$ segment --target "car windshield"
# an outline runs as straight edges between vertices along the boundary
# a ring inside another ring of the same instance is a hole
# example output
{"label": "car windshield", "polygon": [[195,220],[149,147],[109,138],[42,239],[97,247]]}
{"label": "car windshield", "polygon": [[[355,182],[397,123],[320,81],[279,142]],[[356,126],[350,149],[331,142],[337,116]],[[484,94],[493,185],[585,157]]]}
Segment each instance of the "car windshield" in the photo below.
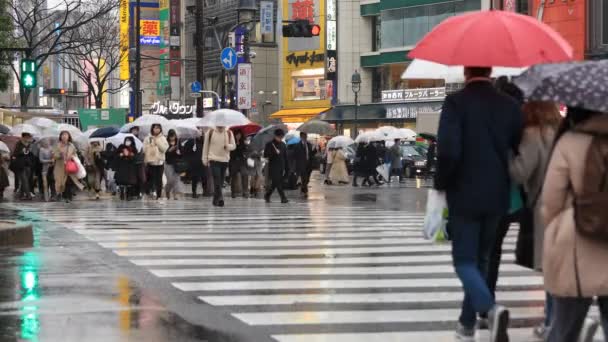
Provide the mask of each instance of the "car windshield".
{"label": "car windshield", "polygon": [[406,156],[410,155],[414,156],[418,156],[420,155],[414,146],[408,145],[404,145],[400,148],[402,149],[402,154]]}

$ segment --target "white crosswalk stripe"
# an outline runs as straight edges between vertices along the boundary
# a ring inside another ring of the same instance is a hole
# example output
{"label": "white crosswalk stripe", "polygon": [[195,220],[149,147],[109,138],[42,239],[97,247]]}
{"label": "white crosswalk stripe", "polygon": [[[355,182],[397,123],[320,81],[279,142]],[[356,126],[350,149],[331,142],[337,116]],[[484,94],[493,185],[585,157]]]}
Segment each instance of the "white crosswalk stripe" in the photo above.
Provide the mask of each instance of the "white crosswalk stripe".
{"label": "white crosswalk stripe", "polygon": [[[221,308],[248,325],[266,330],[276,340],[285,342],[350,341],[451,341],[462,297],[460,282],[453,273],[449,245],[434,245],[421,238],[422,214],[357,207],[333,207],[324,202],[284,206],[237,200],[221,211],[196,202],[166,202],[162,205],[134,204],[122,206],[79,204],[77,216],[59,204],[47,204],[31,208],[44,218],[66,226],[139,266],[199,300]],[[506,238],[497,299],[511,308],[515,337],[512,341],[528,341],[533,326],[543,318],[543,276],[513,264],[517,231],[514,227]],[[488,335],[481,331],[479,340]]]}

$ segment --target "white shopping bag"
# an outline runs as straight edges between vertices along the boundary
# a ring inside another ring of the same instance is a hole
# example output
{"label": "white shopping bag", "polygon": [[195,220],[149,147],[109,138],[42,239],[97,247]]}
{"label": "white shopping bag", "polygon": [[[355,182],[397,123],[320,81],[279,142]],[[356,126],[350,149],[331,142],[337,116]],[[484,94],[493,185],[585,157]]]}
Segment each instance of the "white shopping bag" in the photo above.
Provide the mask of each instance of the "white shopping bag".
{"label": "white shopping bag", "polygon": [[382,164],[376,168],[376,171],[382,176],[385,181],[387,181],[389,180],[390,170],[390,164]]}
{"label": "white shopping bag", "polygon": [[448,240],[447,227],[448,210],[446,196],[444,192],[431,189],[428,193],[427,203],[423,234],[425,239],[435,242],[444,242]]}
{"label": "white shopping bag", "polygon": [[87,175],[86,170],[78,157],[74,156],[73,159],[73,161],[77,164],[78,168],[78,171],[75,176],[76,176],[77,179],[82,179],[86,177]]}

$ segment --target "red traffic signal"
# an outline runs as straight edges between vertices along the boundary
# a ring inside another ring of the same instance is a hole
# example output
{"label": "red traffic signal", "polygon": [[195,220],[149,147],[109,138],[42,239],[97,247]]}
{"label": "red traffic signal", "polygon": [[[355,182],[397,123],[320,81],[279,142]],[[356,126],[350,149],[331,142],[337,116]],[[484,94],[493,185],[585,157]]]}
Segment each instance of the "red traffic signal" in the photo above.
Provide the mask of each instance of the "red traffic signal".
{"label": "red traffic signal", "polygon": [[311,24],[308,20],[298,20],[294,22],[283,26],[282,31],[284,37],[310,37],[317,36],[321,33],[321,29],[319,25],[315,24]]}

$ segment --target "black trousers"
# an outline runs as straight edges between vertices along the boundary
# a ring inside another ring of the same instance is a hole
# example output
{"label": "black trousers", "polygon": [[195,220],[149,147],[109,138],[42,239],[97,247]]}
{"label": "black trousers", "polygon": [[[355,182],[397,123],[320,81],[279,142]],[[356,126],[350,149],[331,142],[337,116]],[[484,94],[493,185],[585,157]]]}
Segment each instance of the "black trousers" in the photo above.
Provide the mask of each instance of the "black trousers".
{"label": "black trousers", "polygon": [[283,189],[284,184],[283,181],[284,181],[283,177],[271,176],[270,181],[270,186],[267,190],[266,195],[267,199],[271,197],[275,189],[276,189],[280,196],[282,200],[286,199],[286,196],[284,192],[284,187]]}
{"label": "black trousers", "polygon": [[301,178],[301,191],[302,193],[307,194],[308,192],[308,187],[310,179],[311,172],[310,172],[307,170],[299,174],[300,180]]}
{"label": "black trousers", "polygon": [[164,165],[148,165],[148,170],[149,176],[148,183],[148,187],[147,187],[150,192],[154,190],[158,198],[162,197],[162,179],[164,172]]}
{"label": "black trousers", "polygon": [[197,190],[199,183],[200,183],[203,189],[203,194],[204,192],[207,180],[205,168],[201,166],[200,168],[195,168],[190,171],[191,181],[192,193],[193,195],[197,194]]}
{"label": "black trousers", "polygon": [[226,170],[229,164],[224,162],[211,161],[210,164],[211,169],[213,178],[214,191],[213,198],[213,204],[217,204],[218,202],[223,200],[223,196],[222,189],[226,173]]}
{"label": "black trousers", "polygon": [[19,171],[18,172],[19,186],[20,194],[23,196],[30,196],[31,192],[31,185],[32,171],[31,167],[25,167]]}

